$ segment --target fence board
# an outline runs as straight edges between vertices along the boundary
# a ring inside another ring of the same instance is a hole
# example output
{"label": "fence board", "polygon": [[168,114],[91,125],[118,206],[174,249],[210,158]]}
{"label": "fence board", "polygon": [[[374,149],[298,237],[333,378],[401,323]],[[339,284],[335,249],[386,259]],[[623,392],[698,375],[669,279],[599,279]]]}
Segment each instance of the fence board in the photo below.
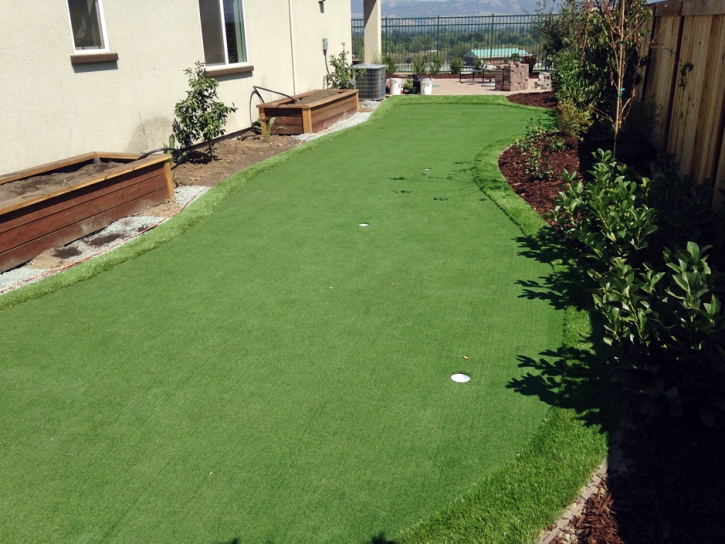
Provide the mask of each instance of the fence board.
{"label": "fence board", "polygon": [[701,102],[700,113],[697,124],[697,132],[694,143],[694,149],[698,151],[693,158],[693,162],[690,168],[691,176],[699,180],[714,179],[717,173],[718,151],[721,145],[723,128],[723,120],[725,104],[724,90],[725,86],[725,14],[707,18],[711,21],[709,32],[709,46],[704,58],[704,68],[707,72],[701,92]]}
{"label": "fence board", "polygon": [[677,74],[677,57],[679,45],[681,17],[660,17],[655,19],[655,25],[653,47],[650,53],[650,60],[646,82],[646,87],[644,95],[644,100],[653,100],[660,108],[659,122],[655,131],[658,143],[664,147],[666,142],[666,138],[669,128],[669,121],[671,113],[672,97]]}
{"label": "fence board", "polygon": [[680,49],[680,58],[682,62],[693,62],[694,68],[677,85],[673,102],[670,128],[667,149],[676,154],[683,172],[690,172],[695,152],[694,144],[700,110],[702,105],[701,96],[705,78],[708,73],[708,68],[704,63],[709,45],[711,16],[685,17]]}

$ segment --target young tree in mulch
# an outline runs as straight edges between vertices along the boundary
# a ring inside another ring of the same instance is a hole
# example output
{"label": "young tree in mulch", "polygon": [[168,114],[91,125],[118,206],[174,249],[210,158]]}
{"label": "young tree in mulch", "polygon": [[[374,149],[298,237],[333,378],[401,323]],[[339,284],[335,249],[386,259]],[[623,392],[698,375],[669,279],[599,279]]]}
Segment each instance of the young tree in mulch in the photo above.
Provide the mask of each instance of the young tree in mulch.
{"label": "young tree in mulch", "polygon": [[214,79],[207,76],[204,66],[201,62],[197,62],[193,68],[189,68],[184,71],[189,77],[189,90],[187,90],[187,97],[175,105],[175,112],[176,118],[173,125],[173,131],[177,141],[184,147],[188,147],[201,140],[207,143],[209,159],[214,159],[214,151],[212,141],[225,133],[224,127],[229,114],[235,112],[237,108],[227,106],[222,102],[217,100],[217,92],[218,82]]}
{"label": "young tree in mulch", "polygon": [[611,128],[614,154],[618,158],[618,145],[621,140],[622,130],[638,96],[639,74],[648,56],[648,48],[644,47],[652,14],[645,0],[562,0],[559,17],[554,17],[547,0],[543,0],[538,9],[541,16],[538,30],[544,41],[544,51],[553,60],[556,67],[553,77],[559,101],[584,112],[591,111],[597,119],[608,123]]}

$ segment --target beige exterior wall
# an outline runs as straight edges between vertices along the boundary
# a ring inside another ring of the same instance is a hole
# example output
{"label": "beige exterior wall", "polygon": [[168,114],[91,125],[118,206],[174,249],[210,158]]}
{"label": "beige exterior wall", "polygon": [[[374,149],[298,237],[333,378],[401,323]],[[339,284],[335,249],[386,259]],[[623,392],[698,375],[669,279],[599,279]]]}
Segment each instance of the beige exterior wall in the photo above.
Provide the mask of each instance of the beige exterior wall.
{"label": "beige exterior wall", "polygon": [[[174,104],[185,96],[187,77],[182,71],[204,57],[197,0],[102,0],[109,50],[119,55],[119,62],[72,66],[69,58],[74,52],[66,0],[21,3],[11,0],[0,0],[0,147],[3,151],[0,167],[0,175],[89,151],[140,152],[160,147],[171,133]],[[349,0],[325,0],[322,4],[313,0],[244,0],[248,58],[254,72],[219,77],[219,98],[227,104],[235,103],[239,110],[228,119],[227,133],[250,127],[249,103],[253,84],[290,94],[321,88],[326,72],[321,40],[327,37],[331,54],[338,54],[344,41],[349,51],[351,40]],[[252,107],[252,120],[257,119],[256,98]],[[267,101],[276,99],[275,95],[264,94]]]}

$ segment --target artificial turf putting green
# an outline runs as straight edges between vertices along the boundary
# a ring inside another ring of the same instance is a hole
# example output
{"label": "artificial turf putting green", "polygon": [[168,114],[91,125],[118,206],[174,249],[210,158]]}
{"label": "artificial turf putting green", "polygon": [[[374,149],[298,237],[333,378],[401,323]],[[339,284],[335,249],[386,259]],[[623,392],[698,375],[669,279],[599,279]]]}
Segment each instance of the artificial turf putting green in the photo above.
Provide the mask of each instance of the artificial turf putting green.
{"label": "artificial turf putting green", "polygon": [[[0,541],[206,542],[364,542],[381,533],[392,535],[436,512],[524,448],[539,428],[548,406],[505,386],[521,373],[516,356],[533,356],[562,344],[562,316],[544,301],[522,298],[519,282],[547,274],[547,266],[519,255],[518,227],[475,186],[470,168],[477,151],[494,141],[521,133],[532,111],[497,105],[429,105],[392,108],[386,116],[278,164],[248,181],[201,224],[152,252],[74,286],[0,312],[3,346],[0,355],[0,512]],[[470,373],[473,381],[462,386],[449,380],[456,370]]]}

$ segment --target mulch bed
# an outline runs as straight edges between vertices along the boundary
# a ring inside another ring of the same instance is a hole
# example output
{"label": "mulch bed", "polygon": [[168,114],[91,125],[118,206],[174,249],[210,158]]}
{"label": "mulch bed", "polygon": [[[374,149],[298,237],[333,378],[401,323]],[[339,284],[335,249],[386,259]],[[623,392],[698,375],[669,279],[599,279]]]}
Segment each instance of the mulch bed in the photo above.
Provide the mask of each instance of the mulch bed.
{"label": "mulch bed", "polygon": [[[587,501],[581,513],[572,519],[551,543],[558,544],[687,544],[719,544],[725,542],[725,501],[723,494],[725,475],[725,424],[713,430],[703,425],[696,414],[688,414],[680,420],[665,414],[654,416],[632,413],[623,418],[619,440],[609,451],[610,471]],[[514,191],[542,215],[553,209],[553,200],[561,189],[562,179],[558,174],[545,181],[531,181],[525,172],[525,163],[516,147],[512,146],[503,152],[499,159],[499,167]],[[556,174],[564,170],[585,172],[592,168],[591,152],[597,147],[589,143],[569,141],[570,150],[551,154],[544,150],[542,156],[549,160]],[[556,108],[554,92],[546,93],[509,95],[508,100],[521,104]]]}
{"label": "mulch bed", "polygon": [[[499,156],[499,168],[514,191],[531,205],[540,215],[544,216],[553,210],[553,201],[562,190],[563,179],[562,175],[565,171],[580,173],[577,179],[581,179],[581,172],[585,172],[591,168],[593,164],[592,153],[597,147],[585,142],[581,142],[574,138],[565,138],[568,149],[552,154],[545,145],[542,149],[542,160],[549,163],[554,174],[547,180],[532,180],[526,172],[526,161],[515,145],[508,148]],[[525,93],[510,95],[506,98],[513,103],[556,109],[556,100],[553,91],[543,93]]]}

